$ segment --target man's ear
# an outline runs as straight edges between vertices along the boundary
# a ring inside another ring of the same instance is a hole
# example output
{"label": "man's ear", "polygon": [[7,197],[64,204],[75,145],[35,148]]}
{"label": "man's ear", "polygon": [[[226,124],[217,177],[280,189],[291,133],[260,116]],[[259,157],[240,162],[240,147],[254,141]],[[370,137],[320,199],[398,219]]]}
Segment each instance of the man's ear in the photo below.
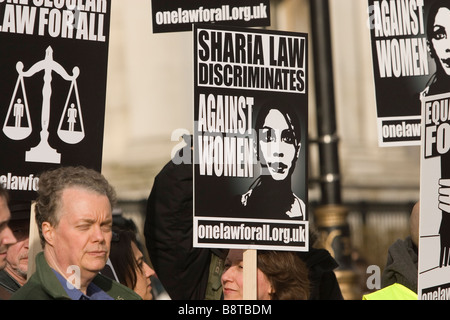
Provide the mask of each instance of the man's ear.
{"label": "man's ear", "polygon": [[42,233],[44,238],[48,244],[53,245],[54,231],[54,229],[52,225],[48,222],[43,222],[42,225]]}
{"label": "man's ear", "polygon": [[273,298],[274,293],[275,295],[275,290],[270,282],[269,286],[268,291],[269,298],[270,296],[272,300]]}

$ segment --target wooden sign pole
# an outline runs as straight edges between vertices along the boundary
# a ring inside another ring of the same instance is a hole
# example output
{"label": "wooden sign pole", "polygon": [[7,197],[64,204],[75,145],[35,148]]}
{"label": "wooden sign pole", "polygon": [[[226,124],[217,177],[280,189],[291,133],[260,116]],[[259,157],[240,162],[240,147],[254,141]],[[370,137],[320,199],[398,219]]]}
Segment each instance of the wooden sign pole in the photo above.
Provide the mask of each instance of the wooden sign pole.
{"label": "wooden sign pole", "polygon": [[257,300],[257,249],[248,249],[243,251],[243,267],[244,265],[243,272],[243,300]]}
{"label": "wooden sign pole", "polygon": [[39,233],[35,218],[35,203],[33,200],[31,207],[30,217],[29,240],[28,264],[28,270],[27,274],[28,278],[33,274],[36,268],[35,263],[35,257],[42,249],[40,241]]}

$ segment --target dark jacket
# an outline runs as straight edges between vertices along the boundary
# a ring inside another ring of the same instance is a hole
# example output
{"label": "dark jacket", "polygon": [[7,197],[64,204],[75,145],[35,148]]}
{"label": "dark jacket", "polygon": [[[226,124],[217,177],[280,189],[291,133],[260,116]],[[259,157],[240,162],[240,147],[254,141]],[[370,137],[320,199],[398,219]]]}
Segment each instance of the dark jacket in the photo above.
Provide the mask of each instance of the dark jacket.
{"label": "dark jacket", "polygon": [[381,285],[383,288],[395,283],[399,283],[417,293],[418,273],[418,252],[417,245],[416,247],[409,236],[403,240],[399,239],[391,245],[388,251],[388,255],[385,269],[384,269],[381,280]]}
{"label": "dark jacket", "polygon": [[[208,277],[210,270],[211,258],[223,257],[223,252],[219,250],[214,251],[209,249],[193,248],[193,169],[192,165],[183,163],[176,165],[170,160],[154,179],[154,183],[148,199],[146,217],[144,228],[145,239],[150,259],[157,275],[163,286],[171,298],[175,300],[188,299],[200,300],[205,299],[208,285]],[[220,273],[216,281],[209,284],[220,297],[221,292]],[[223,266],[219,260],[219,268]]]}
{"label": "dark jacket", "polygon": [[[25,284],[11,296],[11,300],[70,300],[70,299],[65,290],[45,259],[43,252],[39,252],[36,257],[36,270]],[[110,296],[116,300],[140,300],[141,298],[134,291],[107,277],[99,274],[93,279],[93,283],[95,284]]]}
{"label": "dark jacket", "polygon": [[306,265],[309,270],[309,276],[311,287],[310,297],[309,300],[344,300],[334,271],[338,266],[338,264],[328,251],[324,249],[309,248],[309,252],[299,252],[298,254],[302,260],[306,263]]}
{"label": "dark jacket", "polygon": [[13,278],[4,270],[0,270],[0,300],[8,300],[13,293],[18,290],[21,286],[17,281]]}

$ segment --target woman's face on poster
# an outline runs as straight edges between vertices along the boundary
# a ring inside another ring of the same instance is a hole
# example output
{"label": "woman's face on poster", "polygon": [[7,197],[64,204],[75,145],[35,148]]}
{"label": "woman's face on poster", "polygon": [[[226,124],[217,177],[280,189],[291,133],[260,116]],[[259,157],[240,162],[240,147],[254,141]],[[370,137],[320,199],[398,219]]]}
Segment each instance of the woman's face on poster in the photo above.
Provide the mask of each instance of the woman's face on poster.
{"label": "woman's face on poster", "polygon": [[269,172],[274,180],[284,180],[289,174],[293,165],[297,158],[300,147],[295,145],[295,133],[291,127],[290,127],[282,113],[278,110],[272,108],[267,115],[264,121],[263,127],[260,131],[259,144],[261,154],[263,158],[262,162],[266,164]]}
{"label": "woman's face on poster", "polygon": [[442,68],[445,73],[450,76],[450,24],[450,10],[447,8],[440,8],[437,13],[434,20],[433,29],[433,33],[431,41],[432,47],[434,48],[434,52],[436,56],[436,59]]}

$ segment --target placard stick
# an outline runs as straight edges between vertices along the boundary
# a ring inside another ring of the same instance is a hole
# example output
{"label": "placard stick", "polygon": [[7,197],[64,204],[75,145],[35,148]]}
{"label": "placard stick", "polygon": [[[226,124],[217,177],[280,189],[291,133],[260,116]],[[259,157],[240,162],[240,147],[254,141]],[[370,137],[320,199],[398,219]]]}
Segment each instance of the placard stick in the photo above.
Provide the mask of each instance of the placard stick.
{"label": "placard stick", "polygon": [[257,249],[246,249],[243,253],[243,300],[257,300]]}
{"label": "placard stick", "polygon": [[33,201],[31,205],[30,217],[29,236],[29,241],[28,264],[28,270],[27,274],[28,278],[29,278],[36,268],[35,263],[35,257],[42,249],[40,241],[39,233],[35,218],[35,202]]}

